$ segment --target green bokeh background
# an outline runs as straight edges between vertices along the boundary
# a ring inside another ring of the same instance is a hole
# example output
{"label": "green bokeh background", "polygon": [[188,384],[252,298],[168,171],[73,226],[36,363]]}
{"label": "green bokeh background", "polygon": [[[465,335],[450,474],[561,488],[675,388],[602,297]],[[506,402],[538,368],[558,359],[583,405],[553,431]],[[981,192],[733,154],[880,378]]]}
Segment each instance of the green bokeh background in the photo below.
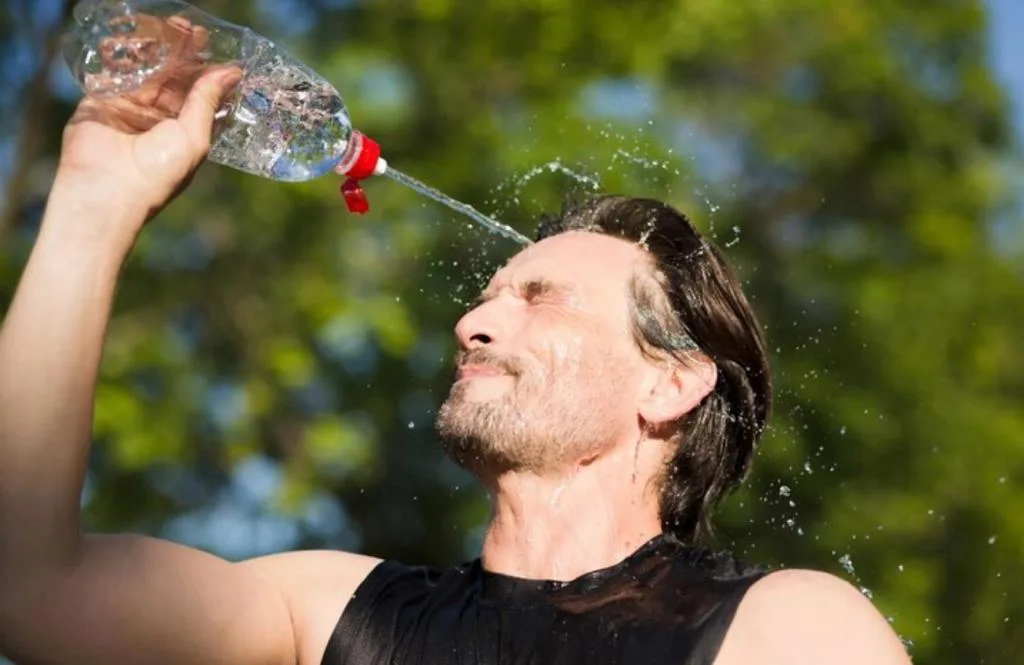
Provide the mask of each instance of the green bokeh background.
{"label": "green bokeh background", "polygon": [[[390,163],[528,233],[568,195],[600,190],[661,198],[688,212],[697,226],[728,250],[768,330],[778,389],[776,414],[748,486],[724,507],[719,522],[721,544],[760,564],[828,569],[865,589],[924,664],[1017,663],[1024,648],[1024,287],[1024,238],[1019,205],[1022,173],[1006,100],[988,61],[986,5],[973,0],[634,0],[628,3],[591,0],[280,0],[199,0],[199,7],[267,34],[337,85],[360,129],[379,140]],[[294,548],[335,546],[413,562],[448,563],[474,555],[488,506],[472,480],[442,457],[431,424],[451,378],[452,324],[488,277],[517,248],[385,179],[366,183],[373,209],[365,218],[345,213],[334,178],[288,186],[207,164],[186,194],[150,225],[124,271],[97,400],[95,448],[84,505],[89,528],[157,533],[235,558]],[[4,1],[0,10],[0,63],[9,81],[0,103],[6,166],[0,234],[0,308],[6,308],[33,240],[65,122],[78,95],[53,50],[58,3]]]}

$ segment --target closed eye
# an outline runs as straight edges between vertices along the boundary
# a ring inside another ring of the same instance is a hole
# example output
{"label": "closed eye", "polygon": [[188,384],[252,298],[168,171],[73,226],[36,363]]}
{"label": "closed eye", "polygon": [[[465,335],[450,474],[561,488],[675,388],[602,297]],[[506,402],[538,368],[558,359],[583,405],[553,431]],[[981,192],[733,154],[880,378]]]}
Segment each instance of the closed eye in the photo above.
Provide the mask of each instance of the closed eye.
{"label": "closed eye", "polygon": [[552,302],[565,302],[571,300],[572,293],[570,289],[562,285],[543,279],[525,281],[520,290],[521,297],[529,303],[535,303],[539,301]]}
{"label": "closed eye", "polygon": [[539,280],[533,280],[525,283],[522,289],[522,297],[528,302],[532,302],[545,296],[551,293],[552,289],[550,283]]}
{"label": "closed eye", "polygon": [[[544,279],[533,279],[523,282],[516,290],[516,295],[528,303],[535,303],[539,301],[562,300],[568,300],[572,292],[566,287]],[[474,309],[484,304],[495,297],[497,293],[492,289],[487,289],[472,301],[470,309]]]}

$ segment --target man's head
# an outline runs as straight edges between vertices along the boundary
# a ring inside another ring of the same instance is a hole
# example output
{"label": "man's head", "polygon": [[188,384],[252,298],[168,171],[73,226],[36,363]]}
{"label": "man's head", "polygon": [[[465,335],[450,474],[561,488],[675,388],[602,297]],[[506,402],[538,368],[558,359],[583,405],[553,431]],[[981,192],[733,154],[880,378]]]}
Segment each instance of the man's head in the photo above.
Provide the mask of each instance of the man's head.
{"label": "man's head", "polygon": [[685,217],[667,205],[653,200],[606,196],[589,201],[540,226],[538,242],[517,255],[493,277],[477,305],[457,323],[460,374],[438,416],[438,428],[447,449],[457,462],[484,476],[512,470],[556,475],[644,437],[669,443],[660,477],[660,510],[663,527],[689,540],[708,529],[711,512],[718,500],[743,481],[770,410],[771,388],[763,336],[738,282],[717,248],[700,236]]}

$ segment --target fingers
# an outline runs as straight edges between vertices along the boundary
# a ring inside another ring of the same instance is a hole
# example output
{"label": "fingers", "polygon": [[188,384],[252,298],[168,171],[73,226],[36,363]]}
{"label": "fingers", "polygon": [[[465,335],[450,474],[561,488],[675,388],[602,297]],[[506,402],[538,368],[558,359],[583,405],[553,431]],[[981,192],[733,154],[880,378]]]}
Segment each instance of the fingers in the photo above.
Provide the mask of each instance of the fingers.
{"label": "fingers", "polygon": [[241,70],[235,67],[213,69],[198,79],[187,96],[178,119],[185,129],[194,145],[208,147],[215,114],[228,94],[241,79]]}
{"label": "fingers", "polygon": [[191,21],[184,16],[178,15],[167,18],[166,21],[167,25],[180,31],[181,33],[186,34],[190,32],[193,27]]}
{"label": "fingers", "polygon": [[179,40],[188,48],[196,52],[200,52],[208,46],[209,38],[209,31],[201,25],[194,25],[185,16],[172,16],[166,21],[169,28],[176,32]]}
{"label": "fingers", "polygon": [[167,117],[167,115],[147,106],[137,104],[131,99],[121,96],[111,96],[100,98],[85,96],[78,105],[68,124],[74,125],[86,122],[97,122],[122,132],[136,134],[147,131]]}
{"label": "fingers", "polygon": [[200,26],[196,26],[193,28],[192,39],[192,47],[196,53],[200,53],[204,52],[209,44],[210,32],[204,27]]}

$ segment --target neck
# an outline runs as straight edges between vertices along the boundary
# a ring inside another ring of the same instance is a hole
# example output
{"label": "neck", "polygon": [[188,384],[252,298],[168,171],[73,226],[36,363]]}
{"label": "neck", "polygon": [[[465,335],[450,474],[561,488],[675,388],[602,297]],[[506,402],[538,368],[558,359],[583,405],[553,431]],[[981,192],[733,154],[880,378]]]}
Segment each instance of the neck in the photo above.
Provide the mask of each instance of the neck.
{"label": "neck", "polygon": [[[648,541],[661,533],[657,493],[650,464],[645,464],[636,450],[627,446],[587,463],[576,465],[564,473],[543,476],[524,472],[508,472],[488,483],[492,496],[492,517],[484,539],[482,558],[486,570],[520,578],[566,581],[622,561]],[[632,474],[622,471],[633,468]]]}

